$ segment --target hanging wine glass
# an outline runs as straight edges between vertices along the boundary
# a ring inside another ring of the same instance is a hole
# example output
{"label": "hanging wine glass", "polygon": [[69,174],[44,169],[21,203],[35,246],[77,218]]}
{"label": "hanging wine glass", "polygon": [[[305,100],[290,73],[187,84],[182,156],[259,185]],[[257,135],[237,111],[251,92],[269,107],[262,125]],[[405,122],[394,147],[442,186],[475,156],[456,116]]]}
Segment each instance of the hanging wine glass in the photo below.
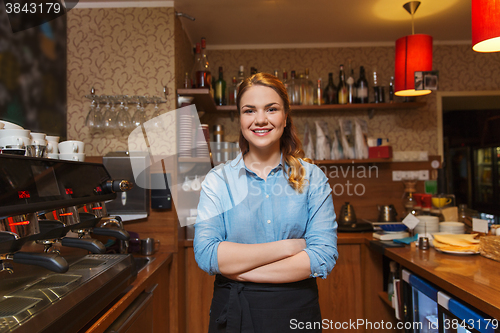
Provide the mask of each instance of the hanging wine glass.
{"label": "hanging wine glass", "polygon": [[136,127],[142,125],[146,120],[144,104],[145,102],[144,98],[137,96],[137,101],[136,110],[132,118],[132,123],[134,127]]}
{"label": "hanging wine glass", "polygon": [[107,104],[106,104],[102,122],[104,129],[114,129],[116,124],[115,123],[115,111],[114,102],[115,102],[112,96],[107,96],[106,99]]}
{"label": "hanging wine glass", "polygon": [[98,129],[102,129],[103,125],[102,122],[103,112],[102,114],[101,108],[99,102],[97,102],[94,115],[94,128],[100,130]]}
{"label": "hanging wine glass", "polygon": [[[116,122],[117,128],[121,130],[125,130],[130,128],[131,121],[130,116],[128,112],[128,96],[122,96],[122,100],[118,113],[116,117]],[[127,107],[124,105],[127,104]]]}
{"label": "hanging wine glass", "polygon": [[96,116],[96,110],[95,112],[96,105],[95,105],[96,103],[94,99],[91,103],[89,112],[88,113],[85,122],[86,126],[87,126],[91,129],[97,128],[96,127],[96,122],[95,124]]}
{"label": "hanging wine glass", "polygon": [[154,112],[152,116],[153,123],[154,127],[159,128],[161,128],[162,124],[162,119],[161,115],[162,113],[159,108],[159,105],[158,105],[161,100],[162,99],[154,95],[153,100],[154,104]]}

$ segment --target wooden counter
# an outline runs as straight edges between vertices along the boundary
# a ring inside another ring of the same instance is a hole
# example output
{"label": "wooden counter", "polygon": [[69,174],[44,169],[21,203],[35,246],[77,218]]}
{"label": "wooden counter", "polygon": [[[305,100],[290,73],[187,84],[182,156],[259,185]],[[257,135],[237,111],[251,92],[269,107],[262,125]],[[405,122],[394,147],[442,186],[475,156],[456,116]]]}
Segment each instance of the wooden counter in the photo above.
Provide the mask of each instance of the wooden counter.
{"label": "wooden counter", "polygon": [[152,327],[154,327],[154,332],[168,332],[169,302],[169,271],[173,256],[171,252],[161,250],[150,256],[156,258],[147,265],[139,272],[135,281],[129,287],[122,296],[94,321],[91,326],[81,331],[89,333],[100,333],[105,331],[127,308],[141,293],[145,292],[149,293],[154,291],[155,297],[153,298],[152,315]]}
{"label": "wooden counter", "polygon": [[385,250],[385,255],[400,264],[414,273],[434,284],[450,295],[459,299],[496,319],[500,319],[500,262],[495,261],[484,257],[480,255],[457,255],[440,253],[432,248],[428,250],[419,250],[414,245],[401,248],[391,248]]}

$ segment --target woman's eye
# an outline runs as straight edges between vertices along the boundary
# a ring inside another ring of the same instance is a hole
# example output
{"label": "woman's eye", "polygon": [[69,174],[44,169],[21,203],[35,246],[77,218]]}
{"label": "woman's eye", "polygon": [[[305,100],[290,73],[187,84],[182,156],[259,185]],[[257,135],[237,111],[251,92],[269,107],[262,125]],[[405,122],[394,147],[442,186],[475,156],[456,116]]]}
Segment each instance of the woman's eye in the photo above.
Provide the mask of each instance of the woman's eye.
{"label": "woman's eye", "polygon": [[277,108],[272,107],[268,109],[269,112],[273,112],[277,111]]}
{"label": "woman's eye", "polygon": [[246,109],[242,112],[245,113],[251,113],[254,111],[251,109]]}

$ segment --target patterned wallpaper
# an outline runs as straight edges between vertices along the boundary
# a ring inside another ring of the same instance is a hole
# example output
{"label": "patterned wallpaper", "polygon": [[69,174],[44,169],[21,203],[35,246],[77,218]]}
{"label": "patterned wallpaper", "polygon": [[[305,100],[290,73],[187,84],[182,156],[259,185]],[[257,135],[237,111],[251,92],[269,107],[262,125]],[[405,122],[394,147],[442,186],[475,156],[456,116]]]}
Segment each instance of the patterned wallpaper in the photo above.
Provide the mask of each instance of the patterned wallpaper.
{"label": "patterned wallpaper", "polygon": [[[369,74],[376,70],[379,78],[379,85],[387,86],[390,78],[394,73],[394,47],[359,47],[354,48],[290,49],[240,50],[209,50],[209,57],[213,72],[223,65],[226,82],[230,82],[232,77],[237,75],[239,65],[244,65],[247,76],[252,65],[260,71],[272,73],[276,69],[281,72],[286,68],[290,79],[290,70],[300,73],[309,68],[311,82],[321,76],[324,86],[330,72],[334,72],[334,82],[338,83],[339,64],[348,65],[350,59],[357,80],[359,74],[359,66],[364,65],[370,86],[372,76]],[[437,134],[436,93],[427,96],[417,97],[417,101],[427,102],[426,106],[420,109],[402,110],[377,110],[373,118],[369,120],[367,111],[298,112],[293,115],[295,124],[302,138],[306,121],[314,129],[314,120],[325,119],[332,131],[337,127],[339,117],[362,118],[368,122],[370,137],[388,137],[395,150],[407,151],[412,150],[425,150],[432,154],[438,154]],[[440,71],[439,89],[456,91],[465,90],[491,90],[500,89],[500,54],[477,54],[467,45],[454,45],[452,46],[434,46],[433,69]],[[227,117],[219,115],[205,115],[201,121],[211,125],[220,123],[225,127],[225,141],[237,141],[239,128],[237,117],[233,122]],[[396,97],[396,101],[403,100]]]}
{"label": "patterned wallpaper", "polygon": [[[67,101],[68,115],[68,139],[82,140],[86,143],[85,152],[88,156],[101,156],[111,151],[127,150],[127,133],[121,133],[117,130],[111,132],[91,131],[85,124],[85,120],[91,102],[84,97],[94,87],[98,95],[155,95],[163,97],[163,87],[167,86],[170,93],[166,104],[160,104],[164,112],[175,109],[175,97],[176,79],[174,62],[176,49],[175,42],[175,17],[173,8],[111,8],[109,9],[74,9],[68,13]],[[175,127],[173,123],[164,130],[175,139]],[[154,111],[153,105],[146,108],[147,119],[151,118]],[[170,141],[171,150],[175,149],[175,140]],[[129,113],[134,110],[136,106],[131,106]]]}

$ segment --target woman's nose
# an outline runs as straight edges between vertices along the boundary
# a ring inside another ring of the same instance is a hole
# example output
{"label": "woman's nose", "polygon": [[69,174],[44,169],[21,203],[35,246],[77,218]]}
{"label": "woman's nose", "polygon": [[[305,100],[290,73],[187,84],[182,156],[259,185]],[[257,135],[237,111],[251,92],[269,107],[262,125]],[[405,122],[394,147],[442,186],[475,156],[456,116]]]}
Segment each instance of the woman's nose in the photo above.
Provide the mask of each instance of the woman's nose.
{"label": "woman's nose", "polygon": [[255,122],[257,124],[267,124],[267,114],[264,112],[258,111],[257,113],[256,111],[256,115]]}

